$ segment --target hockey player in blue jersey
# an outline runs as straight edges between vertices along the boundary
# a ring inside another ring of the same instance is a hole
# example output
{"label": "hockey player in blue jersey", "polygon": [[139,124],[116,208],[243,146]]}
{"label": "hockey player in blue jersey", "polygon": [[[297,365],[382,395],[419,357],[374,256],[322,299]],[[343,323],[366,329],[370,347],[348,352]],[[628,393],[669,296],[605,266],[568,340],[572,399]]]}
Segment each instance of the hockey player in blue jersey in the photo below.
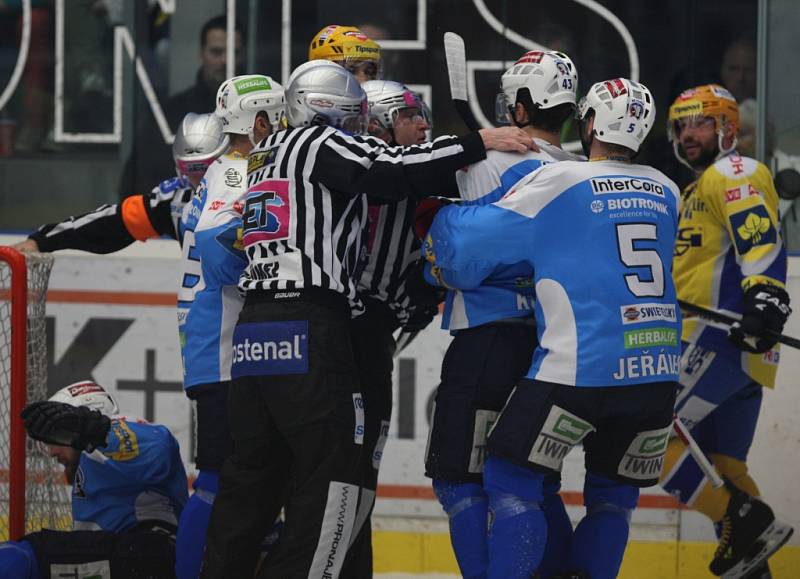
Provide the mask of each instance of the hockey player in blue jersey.
{"label": "hockey player in blue jersey", "polygon": [[265,75],[246,75],[228,79],[218,89],[215,114],[221,119],[224,133],[230,138],[230,146],[207,170],[187,212],[184,235],[182,284],[179,294],[179,327],[184,365],[184,387],[189,398],[197,403],[197,466],[199,473],[194,485],[195,490],[182,517],[178,535],[177,574],[179,579],[199,577],[209,517],[218,488],[219,472],[233,445],[227,413],[228,388],[230,383],[232,332],[243,303],[236,286],[240,274],[247,262],[240,244],[241,218],[244,196],[247,190],[247,155],[254,144],[283,127],[284,119],[284,91],[280,84]]}
{"label": "hockey player in blue jersey", "polygon": [[[448,290],[442,328],[451,330],[453,337],[443,362],[426,458],[426,475],[432,478],[435,494],[449,517],[451,540],[462,575],[468,579],[484,577],[488,563],[487,515],[488,501],[482,485],[486,435],[516,383],[525,375],[537,342],[533,309],[532,270],[528,264],[519,264],[499,267],[475,289]],[[559,52],[532,51],[525,54],[502,75],[498,110],[515,125],[522,128],[536,141],[539,151],[522,154],[489,151],[485,160],[460,170],[457,179],[463,206],[482,206],[498,201],[519,180],[546,163],[581,159],[562,150],[559,136],[563,123],[574,115],[578,78],[576,68],[567,55]],[[559,494],[560,478],[553,475],[546,480],[543,506],[550,532],[546,559],[542,571],[554,569],[568,549],[572,527]]]}
{"label": "hockey player in blue jersey", "polygon": [[490,432],[484,478],[492,522],[489,541],[488,578],[527,578],[540,567],[548,531],[542,504],[546,476],[560,472],[564,455],[582,442],[587,470],[583,497],[588,512],[576,528],[566,561],[567,577],[616,578],[627,541],[630,516],[638,501],[638,488],[657,484],[669,435],[679,367],[679,316],[670,266],[678,219],[678,188],[665,176],[652,168],[630,163],[656,118],[649,89],[625,78],[596,83],[578,106],[582,141],[590,163],[567,161],[546,165],[524,178],[500,201],[487,206],[447,206],[438,212],[423,248],[442,284],[469,289],[477,286],[499,266],[523,262],[533,269],[538,342],[527,376],[518,383]]}
{"label": "hockey player in blue jersey", "polygon": [[88,380],[66,386],[47,401],[31,403],[21,413],[29,436],[48,445],[49,454],[64,466],[67,480],[72,486],[72,507],[73,531],[44,530],[26,535],[23,539],[0,544],[0,576],[10,579],[37,579],[41,577],[95,577],[105,579],[158,579],[174,577],[176,524],[187,499],[187,480],[177,442],[167,428],[120,416],[116,402],[102,387]]}

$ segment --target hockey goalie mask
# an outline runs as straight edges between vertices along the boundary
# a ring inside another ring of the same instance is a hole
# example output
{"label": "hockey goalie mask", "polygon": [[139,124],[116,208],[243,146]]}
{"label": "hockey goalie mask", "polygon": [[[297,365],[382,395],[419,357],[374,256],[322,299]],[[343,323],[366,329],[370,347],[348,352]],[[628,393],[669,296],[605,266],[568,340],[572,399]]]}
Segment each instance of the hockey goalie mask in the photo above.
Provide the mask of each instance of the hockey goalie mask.
{"label": "hockey goalie mask", "polygon": [[366,80],[373,80],[381,78],[381,50],[379,45],[364,34],[358,28],[350,26],[328,25],[316,34],[310,43],[308,57],[309,61],[322,59],[334,62],[342,66],[357,77]]}
{"label": "hockey goalie mask", "polygon": [[176,133],[172,148],[174,162],[179,176],[186,176],[196,188],[208,168],[228,147],[229,139],[222,131],[222,124],[219,118],[212,113],[202,114],[188,113],[181,122]]}
{"label": "hockey goalie mask", "polygon": [[[688,161],[680,144],[680,136],[682,131],[689,127],[699,127],[705,124],[713,123],[717,138],[718,150],[716,160],[728,154],[736,148],[737,142],[736,136],[740,126],[740,120],[739,109],[735,98],[727,89],[717,84],[708,84],[685,90],[672,104],[669,109],[668,122],[668,137],[673,146],[674,154],[679,161],[690,168],[695,169]],[[729,145],[725,147],[726,136],[734,135]]]}
{"label": "hockey goalie mask", "polygon": [[103,415],[111,417],[119,414],[119,408],[114,398],[101,386],[92,381],[81,381],[69,385],[63,388],[50,397],[48,401],[65,403],[75,407],[86,407],[101,412]]}
{"label": "hockey goalie mask", "polygon": [[[577,108],[577,118],[582,124],[587,122],[590,113],[594,112],[594,121],[592,137],[604,142],[623,146],[637,152],[651,129],[656,115],[654,100],[648,88],[644,85],[625,78],[617,78],[596,83],[591,87],[586,96],[582,98]],[[581,138],[584,142],[584,131],[581,129]],[[586,142],[584,148],[588,147]]]}
{"label": "hockey goalie mask", "polygon": [[513,114],[513,110],[521,95],[520,91],[525,90],[529,94],[532,105],[540,109],[546,109],[567,103],[575,106],[578,81],[577,70],[570,58],[564,53],[556,51],[530,51],[521,57],[501,76],[501,91],[496,98],[496,114],[498,122],[508,124],[508,113]]}
{"label": "hockey goalie mask", "polygon": [[286,92],[287,119],[290,126],[297,127],[324,125],[341,129],[349,133],[358,135],[366,133],[368,118],[368,103],[366,94],[354,76],[342,67],[332,62],[324,60],[313,60],[298,67],[291,75]]}

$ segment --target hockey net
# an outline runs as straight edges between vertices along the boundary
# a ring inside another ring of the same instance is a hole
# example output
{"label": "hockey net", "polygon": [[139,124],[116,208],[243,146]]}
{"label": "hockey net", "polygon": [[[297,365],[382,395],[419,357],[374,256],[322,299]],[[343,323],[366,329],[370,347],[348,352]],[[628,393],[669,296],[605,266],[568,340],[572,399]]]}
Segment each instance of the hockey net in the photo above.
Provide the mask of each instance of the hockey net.
{"label": "hockey net", "polygon": [[47,345],[45,311],[45,303],[50,272],[53,264],[53,256],[46,254],[21,254],[10,248],[0,246],[0,540],[5,540],[44,528],[67,529],[71,526],[70,490],[65,483],[63,471],[47,453],[45,446],[25,437],[19,413],[26,403],[47,399]]}

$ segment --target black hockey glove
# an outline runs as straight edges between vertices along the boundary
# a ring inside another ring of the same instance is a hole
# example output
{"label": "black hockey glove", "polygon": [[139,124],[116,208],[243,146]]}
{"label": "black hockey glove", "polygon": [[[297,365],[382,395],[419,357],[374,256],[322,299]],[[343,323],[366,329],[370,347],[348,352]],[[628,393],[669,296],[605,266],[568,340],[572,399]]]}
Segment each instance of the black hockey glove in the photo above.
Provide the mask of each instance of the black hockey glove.
{"label": "black hockey glove", "polygon": [[435,308],[445,299],[446,293],[446,289],[437,287],[428,283],[424,277],[424,273],[427,262],[423,259],[419,259],[407,267],[405,274],[405,290],[413,305],[419,308]]}
{"label": "black hockey glove", "polygon": [[776,286],[761,284],[749,288],[744,295],[744,306],[742,319],[731,326],[729,333],[729,339],[741,350],[753,353],[763,353],[771,349],[778,342],[775,336],[765,336],[764,332],[770,330],[775,333],[780,334],[788,317],[792,311],[789,305],[789,296],[785,290]]}
{"label": "black hockey glove", "polygon": [[51,445],[69,446],[76,449],[89,452],[93,451],[96,447],[106,445],[106,436],[110,428],[110,419],[99,412],[85,407],[75,407],[65,403],[48,401],[42,401],[30,404],[22,411],[21,416],[29,436],[34,439]]}
{"label": "black hockey glove", "polygon": [[431,323],[438,312],[438,306],[417,306],[406,323],[402,327],[403,331],[408,332],[418,332],[423,330]]}

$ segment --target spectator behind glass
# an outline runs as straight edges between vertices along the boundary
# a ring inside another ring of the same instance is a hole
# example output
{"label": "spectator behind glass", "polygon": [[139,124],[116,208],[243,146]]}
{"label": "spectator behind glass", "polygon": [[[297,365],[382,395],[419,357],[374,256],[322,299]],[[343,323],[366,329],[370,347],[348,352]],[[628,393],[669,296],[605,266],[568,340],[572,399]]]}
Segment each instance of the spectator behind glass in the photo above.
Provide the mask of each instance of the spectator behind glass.
{"label": "spectator behind glass", "polygon": [[753,33],[745,33],[735,40],[724,50],[720,71],[721,84],[731,92],[740,104],[747,99],[756,97],[756,51]]}
{"label": "spectator behind glass", "polygon": [[[215,97],[218,86],[226,79],[226,15],[220,15],[206,22],[200,32],[200,47],[199,56],[201,64],[194,85],[185,90],[170,97],[163,106],[165,115],[173,133],[186,112],[206,113],[215,109]],[[174,171],[169,145],[165,142],[149,107],[146,103],[139,106],[137,111],[140,121],[132,154],[126,163],[120,180],[119,193],[121,197],[149,190],[152,185],[172,175]],[[237,21],[235,44],[236,71],[240,74],[243,55],[243,38],[240,25]]]}

